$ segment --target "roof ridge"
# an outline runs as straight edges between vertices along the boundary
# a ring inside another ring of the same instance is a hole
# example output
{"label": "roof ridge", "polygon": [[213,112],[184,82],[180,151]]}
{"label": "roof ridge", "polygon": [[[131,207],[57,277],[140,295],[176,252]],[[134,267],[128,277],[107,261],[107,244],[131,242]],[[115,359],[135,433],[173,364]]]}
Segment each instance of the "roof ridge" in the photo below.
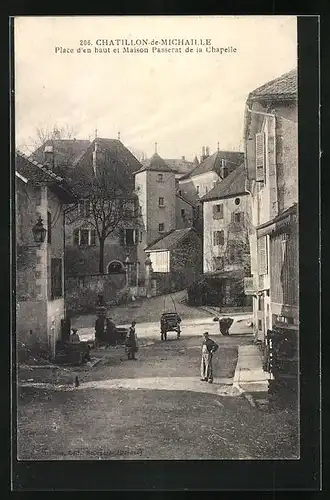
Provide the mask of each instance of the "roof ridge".
{"label": "roof ridge", "polygon": [[258,93],[259,92],[263,90],[269,86],[271,86],[277,82],[279,82],[290,76],[296,74],[297,76],[297,66],[289,71],[271,80],[270,80],[263,84],[259,86],[255,89],[249,93],[249,96],[257,95]]}
{"label": "roof ridge", "polygon": [[[236,168],[226,177],[219,182],[207,193],[201,198],[201,202],[210,201],[216,199],[220,199],[227,196],[234,196],[240,192],[248,194],[245,188],[245,184],[243,191],[237,191],[237,193],[221,194],[221,191],[228,189],[229,190],[232,185],[241,175],[245,175],[245,167],[244,162]],[[214,193],[212,196],[212,192],[216,192],[220,189],[220,194],[215,195]]]}
{"label": "roof ridge", "polygon": [[40,163],[35,160],[30,158],[25,154],[18,150],[16,150],[16,154],[19,156],[20,156],[26,160],[30,163],[34,164],[36,166],[47,174],[54,178],[58,181],[64,181],[64,179],[62,177],[58,176],[50,169],[49,169]]}
{"label": "roof ridge", "polygon": [[145,251],[147,251],[148,248],[154,245],[160,241],[164,238],[171,234],[176,230],[174,229],[172,229],[172,230],[166,233],[165,233],[154,240],[146,247]]}

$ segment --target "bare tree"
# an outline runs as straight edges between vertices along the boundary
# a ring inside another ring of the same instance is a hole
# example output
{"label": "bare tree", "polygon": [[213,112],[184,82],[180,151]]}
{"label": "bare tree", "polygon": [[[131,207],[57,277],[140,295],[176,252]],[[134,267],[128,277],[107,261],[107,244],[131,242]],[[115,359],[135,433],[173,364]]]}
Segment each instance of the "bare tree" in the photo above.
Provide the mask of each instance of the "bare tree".
{"label": "bare tree", "polygon": [[25,150],[27,154],[32,154],[46,143],[53,140],[69,139],[73,139],[76,135],[76,131],[74,127],[65,123],[64,125],[60,126],[56,125],[52,128],[37,127],[35,131],[34,137],[29,137],[29,139],[23,143],[19,145],[19,149]]}
{"label": "bare tree", "polygon": [[125,168],[125,163],[114,156],[110,158],[105,151],[100,153],[98,160],[97,168],[93,173],[89,172],[84,172],[80,169],[76,169],[73,174],[73,181],[74,187],[82,200],[78,207],[69,214],[69,222],[74,223],[78,221],[95,229],[99,243],[99,272],[104,274],[104,249],[107,238],[125,227],[131,229],[133,233],[134,242],[137,243],[138,233],[138,229],[140,226],[140,219],[138,198],[134,191],[134,183],[133,176]]}
{"label": "bare tree", "polygon": [[143,151],[136,148],[130,147],[128,145],[128,148],[133,155],[140,161],[142,161],[146,159],[147,157],[145,153]]}

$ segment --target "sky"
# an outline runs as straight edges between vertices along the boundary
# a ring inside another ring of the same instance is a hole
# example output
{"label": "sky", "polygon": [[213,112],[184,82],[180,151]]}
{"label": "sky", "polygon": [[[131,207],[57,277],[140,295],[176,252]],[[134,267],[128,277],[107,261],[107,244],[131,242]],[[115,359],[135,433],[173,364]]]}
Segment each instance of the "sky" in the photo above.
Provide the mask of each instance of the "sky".
{"label": "sky", "polygon": [[[211,153],[217,149],[217,142],[221,150],[242,150],[244,110],[245,102],[249,92],[297,66],[297,16],[155,16],[99,17],[77,16],[73,17],[16,17],[15,22],[14,58],[15,62],[15,111],[16,147],[26,152],[33,142],[37,128],[51,130],[54,126],[72,128],[77,139],[94,139],[96,128],[98,137],[117,138],[119,132],[122,141],[125,145],[150,157],[154,153],[156,141],[158,153],[165,158],[180,158],[184,156],[189,160],[201,155],[202,146],[209,146]],[[166,39],[209,39],[213,48],[228,48],[228,52],[206,52],[204,45],[201,52],[185,53],[185,45],[180,53],[151,53],[152,46],[148,45],[149,53],[94,53],[97,40],[125,39],[132,41],[139,39]],[[90,47],[92,53],[77,53],[77,48]],[[80,45],[80,40],[90,40],[91,46]],[[67,53],[62,49],[72,49],[74,53]]]}

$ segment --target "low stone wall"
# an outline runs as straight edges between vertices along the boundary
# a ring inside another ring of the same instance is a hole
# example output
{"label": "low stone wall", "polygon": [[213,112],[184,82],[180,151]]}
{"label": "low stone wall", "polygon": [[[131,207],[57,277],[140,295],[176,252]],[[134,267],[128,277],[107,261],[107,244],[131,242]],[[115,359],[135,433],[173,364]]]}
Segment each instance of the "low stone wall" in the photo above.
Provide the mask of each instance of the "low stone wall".
{"label": "low stone wall", "polygon": [[129,289],[126,285],[126,279],[125,275],[104,275],[97,274],[93,275],[88,275],[73,277],[67,277],[65,285],[66,291],[66,307],[68,315],[95,312],[95,308],[98,302],[98,295],[102,294],[106,307],[117,305],[124,303],[130,300],[131,294]]}

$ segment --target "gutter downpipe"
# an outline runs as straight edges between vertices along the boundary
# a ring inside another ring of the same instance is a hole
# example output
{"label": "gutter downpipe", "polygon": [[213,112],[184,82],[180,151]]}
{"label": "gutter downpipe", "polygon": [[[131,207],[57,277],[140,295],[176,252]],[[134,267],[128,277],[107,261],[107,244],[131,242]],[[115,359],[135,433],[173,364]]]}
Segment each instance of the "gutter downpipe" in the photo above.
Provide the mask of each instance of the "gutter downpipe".
{"label": "gutter downpipe", "polygon": [[[277,178],[276,157],[276,117],[275,112],[271,113],[270,113],[259,111],[252,110],[248,105],[246,105],[246,109],[248,113],[264,116],[266,116],[274,119],[274,159],[275,179],[276,201],[276,215],[278,215],[278,193]],[[259,203],[258,198],[257,196],[258,210],[258,215],[259,213]],[[252,199],[252,194],[249,190],[245,190],[250,194]],[[255,341],[257,341],[257,338],[255,338]]]}

